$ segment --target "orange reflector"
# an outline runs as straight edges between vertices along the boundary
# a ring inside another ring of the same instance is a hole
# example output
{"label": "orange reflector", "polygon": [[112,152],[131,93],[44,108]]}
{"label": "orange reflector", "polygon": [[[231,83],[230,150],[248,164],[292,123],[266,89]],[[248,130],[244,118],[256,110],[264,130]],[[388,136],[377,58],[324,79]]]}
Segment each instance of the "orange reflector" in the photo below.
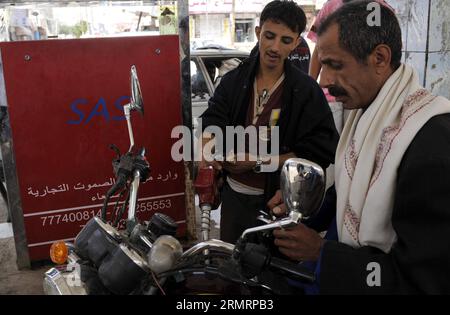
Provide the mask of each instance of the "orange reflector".
{"label": "orange reflector", "polygon": [[66,244],[62,241],[58,241],[58,242],[53,243],[50,249],[50,257],[52,261],[53,262],[57,264],[63,264],[67,261],[68,255],[68,249]]}

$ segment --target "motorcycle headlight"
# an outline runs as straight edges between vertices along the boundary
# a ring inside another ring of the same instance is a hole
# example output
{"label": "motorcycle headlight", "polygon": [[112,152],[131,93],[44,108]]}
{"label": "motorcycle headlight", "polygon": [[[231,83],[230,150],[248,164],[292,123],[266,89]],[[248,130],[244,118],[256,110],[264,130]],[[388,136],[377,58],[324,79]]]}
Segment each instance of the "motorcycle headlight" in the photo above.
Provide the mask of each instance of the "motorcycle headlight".
{"label": "motorcycle headlight", "polygon": [[154,243],[148,256],[148,260],[150,269],[157,274],[164,272],[171,269],[180,257],[182,254],[182,247],[179,241],[173,237],[168,235],[163,235],[158,238]]}

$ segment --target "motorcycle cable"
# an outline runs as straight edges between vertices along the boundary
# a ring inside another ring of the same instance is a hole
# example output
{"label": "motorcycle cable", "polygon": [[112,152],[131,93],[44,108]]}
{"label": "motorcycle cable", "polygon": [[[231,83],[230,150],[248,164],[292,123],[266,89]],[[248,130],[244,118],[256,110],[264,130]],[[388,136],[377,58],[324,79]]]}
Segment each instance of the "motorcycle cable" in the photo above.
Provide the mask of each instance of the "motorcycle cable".
{"label": "motorcycle cable", "polygon": [[115,216],[113,222],[113,218],[111,218],[112,226],[118,228],[119,228],[119,224],[121,219],[122,219],[124,213],[129,202],[129,198],[130,194],[129,185],[125,185],[127,186],[122,190],[119,198],[121,198],[126,191],[127,193],[125,200],[119,210],[118,207],[119,200],[117,201],[113,212]]}
{"label": "motorcycle cable", "polygon": [[163,295],[166,296],[166,292],[165,291],[162,287],[157,277],[154,273],[153,271],[150,271],[152,278],[154,282],[157,286]]}
{"label": "motorcycle cable", "polygon": [[110,198],[118,191],[126,185],[127,181],[127,177],[123,174],[119,174],[118,179],[114,185],[109,189],[105,197],[101,212],[101,217],[104,222],[106,222],[107,209]]}

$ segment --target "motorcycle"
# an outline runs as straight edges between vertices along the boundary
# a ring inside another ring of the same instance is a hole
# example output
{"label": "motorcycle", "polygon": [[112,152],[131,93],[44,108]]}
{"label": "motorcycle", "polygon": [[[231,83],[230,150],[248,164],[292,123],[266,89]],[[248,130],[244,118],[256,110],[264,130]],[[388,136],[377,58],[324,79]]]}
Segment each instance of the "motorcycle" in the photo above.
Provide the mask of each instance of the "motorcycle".
{"label": "motorcycle", "polygon": [[[98,294],[141,294],[149,275],[155,270],[160,271],[160,264],[169,263],[167,254],[163,259],[157,257],[152,260],[147,259],[152,248],[160,248],[170,244],[181,255],[182,248],[179,242],[174,237],[178,226],[173,219],[162,213],[155,213],[148,222],[139,222],[136,216],[136,206],[139,187],[140,182],[144,182],[149,175],[150,167],[145,157],[145,148],[135,148],[134,137],[131,120],[131,113],[135,111],[143,114],[144,110],[142,95],[136,69],[133,65],[130,72],[131,94],[130,103],[124,106],[124,112],[127,123],[130,142],[130,146],[127,152],[121,155],[119,149],[112,144],[111,148],[116,152],[117,156],[113,161],[113,167],[116,180],[114,184],[108,191],[101,210],[101,217],[95,217],[88,221],[76,237],[74,243],[58,242],[54,243],[50,250],[50,256],[53,262],[59,265],[46,271],[43,283],[44,291],[47,295]],[[107,209],[110,199],[117,193],[121,199],[125,195],[125,200],[121,206],[116,202],[111,218],[107,218]],[[122,218],[128,206],[128,216],[125,222],[125,229],[121,229],[123,224]]]}
{"label": "motorcycle", "polygon": [[[131,112],[137,111],[143,114],[143,103],[136,68],[131,66],[131,102],[124,107],[130,142],[130,149],[123,155],[113,146],[118,156],[112,161],[116,182],[106,194],[100,217],[93,217],[76,236],[74,243],[57,242],[52,245],[50,253],[53,262],[60,264],[46,271],[43,283],[44,291],[47,295],[128,294],[150,295],[181,294],[275,294],[283,292],[275,288],[272,275],[280,275],[306,282],[314,282],[314,274],[299,264],[272,255],[266,242],[255,243],[250,236],[257,234],[268,240],[273,229],[291,227],[314,215],[322,203],[325,192],[325,178],[323,170],[317,164],[301,159],[289,159],[284,163],[281,173],[281,187],[284,201],[288,210],[285,217],[279,219],[264,212],[259,218],[263,225],[245,230],[236,245],[209,238],[210,222],[210,211],[217,206],[217,192],[214,169],[200,170],[195,185],[199,194],[202,217],[202,241],[185,251],[175,237],[177,225],[169,216],[156,212],[148,222],[140,222],[136,217],[136,204],[140,182],[145,181],[149,174],[150,168],[145,158],[145,148],[135,149],[131,118]],[[106,217],[106,209],[111,197],[117,193],[121,196],[126,195],[125,201],[119,209],[117,202],[110,221]],[[128,205],[128,214],[124,229],[118,228]]]}
{"label": "motorcycle", "polygon": [[275,229],[292,227],[314,216],[319,209],[323,201],[325,193],[325,176],[321,166],[304,159],[293,158],[286,161],[281,170],[280,181],[283,200],[287,207],[286,217],[278,218],[262,211],[258,219],[262,225],[245,230],[235,245],[218,240],[209,239],[210,221],[210,211],[218,206],[216,180],[217,176],[216,171],[210,167],[200,170],[196,181],[194,185],[199,195],[199,203],[201,211],[201,228],[203,241],[184,252],[178,260],[173,268],[165,272],[157,274],[156,279],[161,282],[154,285],[153,292],[166,293],[161,284],[165,284],[167,292],[179,294],[288,294],[296,292],[283,281],[279,281],[287,278],[304,283],[312,283],[316,280],[314,273],[302,265],[273,254],[271,248],[273,241],[271,232]]}

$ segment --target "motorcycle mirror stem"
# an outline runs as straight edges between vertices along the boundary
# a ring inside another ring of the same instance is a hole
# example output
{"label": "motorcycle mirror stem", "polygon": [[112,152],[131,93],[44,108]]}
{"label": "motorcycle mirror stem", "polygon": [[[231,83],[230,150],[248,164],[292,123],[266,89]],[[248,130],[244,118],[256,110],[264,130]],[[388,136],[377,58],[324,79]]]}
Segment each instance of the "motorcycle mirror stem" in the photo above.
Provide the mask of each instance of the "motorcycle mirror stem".
{"label": "motorcycle mirror stem", "polygon": [[246,236],[252,233],[272,230],[278,228],[287,228],[299,224],[301,220],[309,218],[317,213],[323,201],[325,194],[325,175],[323,169],[317,164],[305,159],[297,158],[292,158],[285,161],[281,170],[280,179],[280,185],[283,197],[283,202],[287,205],[288,217],[275,221],[268,220],[266,225],[256,227],[245,230],[241,236],[241,240],[245,240]]}
{"label": "motorcycle mirror stem", "polygon": [[[140,178],[141,175],[139,170],[135,170],[133,174],[133,180],[130,187],[130,194],[129,203],[128,216],[126,224],[127,231],[130,233],[138,223],[136,217],[137,192],[139,188]],[[140,153],[142,157],[143,156],[145,155],[145,150],[143,149]]]}
{"label": "motorcycle mirror stem", "polygon": [[[124,113],[127,123],[130,142],[130,147],[128,152],[132,151],[134,147],[134,137],[131,120],[131,112],[136,111],[140,112],[143,116],[144,111],[142,94],[136,68],[135,65],[132,65],[130,71],[130,90],[131,92],[130,103],[124,106]],[[130,194],[128,214],[127,225],[127,230],[130,234],[137,223],[135,215],[136,206],[137,200],[137,194],[139,186],[140,178],[140,174],[139,170],[135,170],[133,174],[133,179],[130,190]],[[145,155],[145,149],[138,154]]]}
{"label": "motorcycle mirror stem", "polygon": [[130,141],[130,145],[129,152],[131,152],[134,146],[134,138],[132,126],[131,121],[131,111],[138,111],[143,115],[144,113],[143,100],[139,80],[137,74],[136,66],[132,64],[130,72],[130,78],[131,92],[130,103],[124,106],[124,115],[126,119],[127,123]]}

